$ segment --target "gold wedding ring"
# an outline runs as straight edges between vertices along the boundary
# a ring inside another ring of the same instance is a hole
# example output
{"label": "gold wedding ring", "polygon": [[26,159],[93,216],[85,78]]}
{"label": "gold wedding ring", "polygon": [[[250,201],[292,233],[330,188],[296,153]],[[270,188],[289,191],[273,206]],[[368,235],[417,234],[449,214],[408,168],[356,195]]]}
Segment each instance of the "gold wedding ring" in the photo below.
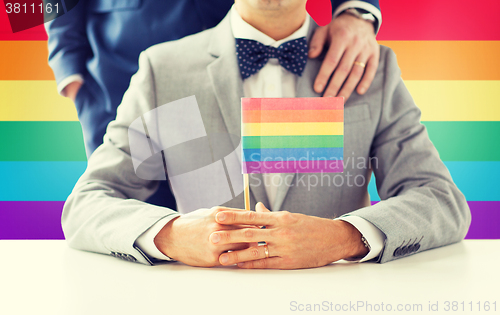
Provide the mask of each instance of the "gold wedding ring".
{"label": "gold wedding ring", "polygon": [[264,249],[266,258],[269,258],[269,254],[268,245],[266,245],[268,244],[264,245]]}
{"label": "gold wedding ring", "polygon": [[355,60],[354,65],[362,66],[360,67],[365,68],[366,65],[364,65],[366,64],[358,61],[356,61]]}

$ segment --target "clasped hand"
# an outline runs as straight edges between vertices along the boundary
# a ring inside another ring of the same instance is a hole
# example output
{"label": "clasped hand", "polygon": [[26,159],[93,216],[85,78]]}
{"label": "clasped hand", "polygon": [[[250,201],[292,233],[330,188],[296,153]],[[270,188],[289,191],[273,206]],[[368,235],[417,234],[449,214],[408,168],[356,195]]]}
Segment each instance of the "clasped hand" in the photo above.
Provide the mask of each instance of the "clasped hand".
{"label": "clasped hand", "polygon": [[[341,259],[366,255],[367,250],[361,241],[361,235],[357,229],[347,222],[322,218],[284,211],[276,212],[271,212],[261,203],[257,203],[256,212],[219,207],[199,210],[180,217],[171,224],[170,232],[166,233],[162,230],[155,240],[158,248],[168,256],[193,266],[237,265],[241,268],[293,269],[319,267]],[[264,246],[258,246],[258,242],[266,242],[269,256],[267,259]],[[267,228],[261,230],[262,225]]]}

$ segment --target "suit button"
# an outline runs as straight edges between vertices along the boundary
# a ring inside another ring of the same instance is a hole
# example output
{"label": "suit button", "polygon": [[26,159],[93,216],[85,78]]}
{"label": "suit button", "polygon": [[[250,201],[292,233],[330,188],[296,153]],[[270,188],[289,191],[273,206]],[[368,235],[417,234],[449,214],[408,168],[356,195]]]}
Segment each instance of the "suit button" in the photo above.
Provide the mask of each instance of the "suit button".
{"label": "suit button", "polygon": [[401,248],[399,247],[394,251],[393,256],[396,257],[397,257],[401,255]]}
{"label": "suit button", "polygon": [[401,249],[401,255],[406,255],[408,252],[408,248],[407,246],[403,246]]}
{"label": "suit button", "polygon": [[130,255],[129,256],[131,262],[136,262],[137,260],[134,256]]}
{"label": "suit button", "polygon": [[418,251],[420,247],[420,245],[418,242],[414,247],[414,252]]}
{"label": "suit button", "polygon": [[111,252],[110,255],[114,257],[115,257],[115,252]]}
{"label": "suit button", "polygon": [[414,247],[416,246],[412,245],[409,245],[407,249],[408,253],[413,253],[414,251]]}

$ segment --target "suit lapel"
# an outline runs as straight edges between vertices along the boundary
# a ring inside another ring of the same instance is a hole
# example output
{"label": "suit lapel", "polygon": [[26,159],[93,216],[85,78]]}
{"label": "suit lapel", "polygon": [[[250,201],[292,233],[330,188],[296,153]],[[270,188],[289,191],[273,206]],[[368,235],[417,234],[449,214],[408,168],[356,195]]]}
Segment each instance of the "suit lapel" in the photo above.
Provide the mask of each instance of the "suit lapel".
{"label": "suit lapel", "polygon": [[[216,98],[226,127],[229,134],[235,135],[237,140],[241,138],[241,99],[243,96],[243,85],[237,62],[236,55],[235,41],[231,31],[230,14],[228,14],[220,24],[214,28],[208,50],[209,53],[216,58],[213,62],[208,65],[207,69]],[[263,182],[263,178],[261,174],[250,174],[250,189],[256,202],[261,201],[268,205],[268,201]],[[234,140],[232,141],[235,148],[241,144]]]}
{"label": "suit lapel", "polygon": [[[209,46],[209,53],[216,58],[213,62],[208,65],[207,69],[223,119],[229,133],[236,136],[240,137],[241,131],[241,110],[240,105],[243,94],[243,86],[236,59],[235,42],[231,30],[229,15],[227,15],[223,21],[214,29]],[[236,147],[239,143],[233,143]]]}
{"label": "suit lapel", "polygon": [[[317,93],[313,90],[313,83],[321,65],[322,58],[318,58],[314,59],[308,59],[307,63],[302,76],[298,77],[296,88],[296,97],[321,97],[321,94]],[[292,183],[295,178],[296,174],[295,173],[291,174],[281,174],[282,179],[281,182],[282,183],[278,189],[274,205],[273,206],[273,211],[280,211],[284,201]],[[311,18],[311,25],[309,30],[308,39],[309,40],[317,26]]]}

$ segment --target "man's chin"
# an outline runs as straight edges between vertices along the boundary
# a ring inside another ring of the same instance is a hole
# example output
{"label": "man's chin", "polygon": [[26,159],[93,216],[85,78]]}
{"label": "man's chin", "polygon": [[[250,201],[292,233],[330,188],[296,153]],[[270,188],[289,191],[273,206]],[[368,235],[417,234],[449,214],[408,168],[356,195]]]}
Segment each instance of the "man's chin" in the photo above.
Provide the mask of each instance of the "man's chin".
{"label": "man's chin", "polygon": [[305,2],[306,1],[296,0],[246,0],[249,2],[253,3],[258,10],[273,11],[279,11],[284,9],[288,9],[297,5],[301,2]]}

